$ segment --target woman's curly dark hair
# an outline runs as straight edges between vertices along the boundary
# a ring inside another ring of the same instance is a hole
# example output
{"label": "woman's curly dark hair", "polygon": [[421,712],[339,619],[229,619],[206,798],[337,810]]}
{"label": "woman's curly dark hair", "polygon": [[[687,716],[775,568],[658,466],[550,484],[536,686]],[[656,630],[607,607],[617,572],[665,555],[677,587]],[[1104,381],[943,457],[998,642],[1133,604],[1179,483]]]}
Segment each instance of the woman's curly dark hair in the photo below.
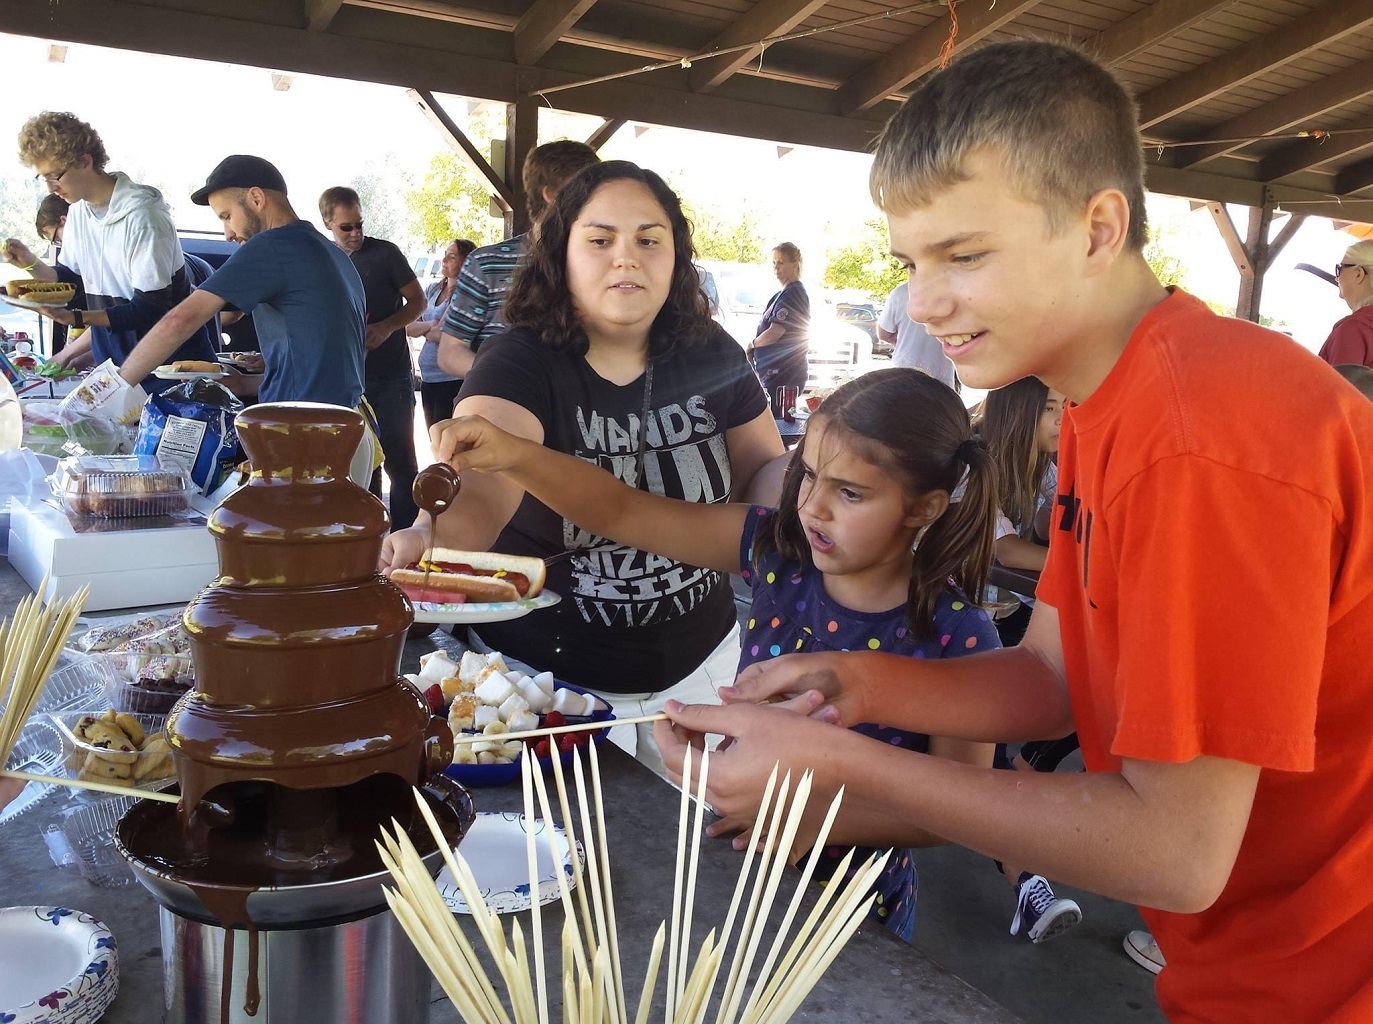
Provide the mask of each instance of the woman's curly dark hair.
{"label": "woman's curly dark hair", "polygon": [[674,264],[668,296],[652,325],[649,342],[649,359],[656,359],[703,344],[714,328],[695,258],[691,226],[685,216],[679,198],[660,176],[629,161],[607,161],[584,168],[562,187],[540,222],[537,237],[531,239],[526,257],[516,274],[506,300],[503,317],[507,327],[530,329],[548,348],[586,353],[589,342],[576,313],[567,280],[567,251],[571,227],[599,187],[617,181],[635,181],[647,187],[666,214],[673,235]]}
{"label": "woman's curly dark hair", "polygon": [[916,368],[890,368],[870,372],[843,385],[823,401],[809,421],[807,434],[787,467],[777,511],[769,520],[769,529],[760,530],[755,552],[774,550],[789,561],[810,565],[810,550],[797,506],[806,469],[802,454],[819,425],[837,432],[841,443],[870,463],[888,469],[912,497],[940,489],[955,496],[947,510],[924,530],[915,549],[907,606],[908,626],[921,639],[933,636],[934,611],[950,580],[972,603],[981,605],[992,560],[997,499],[994,467],[988,451],[975,436],[969,414],[953,389]]}

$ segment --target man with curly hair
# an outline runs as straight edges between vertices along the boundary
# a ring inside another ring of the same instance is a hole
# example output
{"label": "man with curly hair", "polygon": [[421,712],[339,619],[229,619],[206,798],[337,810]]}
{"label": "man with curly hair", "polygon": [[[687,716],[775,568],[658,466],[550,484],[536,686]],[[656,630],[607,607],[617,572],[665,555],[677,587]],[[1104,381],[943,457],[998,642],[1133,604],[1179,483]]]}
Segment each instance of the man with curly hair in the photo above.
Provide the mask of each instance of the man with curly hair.
{"label": "man with curly hair", "polygon": [[[97,364],[109,359],[119,366],[142,338],[163,315],[191,293],[191,283],[168,203],[155,187],[134,183],[125,173],[107,171],[108,155],[101,138],[91,126],[70,113],[46,111],[26,121],[18,136],[20,162],[34,169],[50,191],[70,203],[60,256],[49,266],[17,239],[9,239],[0,253],[7,261],[40,280],[85,284],[86,310],[55,307],[40,311],[58,324],[91,329],[55,357],[62,365],[72,365],[88,356]],[[177,348],[172,358],[214,361],[216,356],[210,325],[202,325]],[[149,377],[140,381],[147,391],[161,391],[174,383]]]}

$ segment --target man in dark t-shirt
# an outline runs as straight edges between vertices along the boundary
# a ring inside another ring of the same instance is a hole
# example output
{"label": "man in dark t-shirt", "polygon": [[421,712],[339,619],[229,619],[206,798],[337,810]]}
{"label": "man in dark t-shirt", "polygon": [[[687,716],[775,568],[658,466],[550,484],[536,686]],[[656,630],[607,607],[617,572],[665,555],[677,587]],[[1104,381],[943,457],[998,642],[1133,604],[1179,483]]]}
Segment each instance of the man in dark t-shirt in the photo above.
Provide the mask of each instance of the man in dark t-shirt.
{"label": "man in dark t-shirt", "polygon": [[810,325],[810,302],[806,291],[800,280],[802,269],[800,250],[791,242],[783,242],[772,251],[773,268],[782,289],[770,299],[754,340],[748,347],[750,359],[771,403],[774,417],[781,418],[787,411],[782,400],[782,387],[796,387],[797,397],[805,388],[808,376],[808,360]]}
{"label": "man in dark t-shirt", "polygon": [[[410,352],[404,328],[423,314],[426,306],[423,290],[403,254],[392,242],[364,235],[359,196],[352,188],[338,186],[327,189],[319,199],[320,214],[338,246],[349,256],[363,283],[366,303],[366,329],[365,394],[375,416],[387,476],[390,481],[390,510],[393,529],[409,527],[418,515],[411,489],[418,470],[414,439],[415,386]],[[371,485],[372,493],[381,496],[380,470],[375,472]]]}

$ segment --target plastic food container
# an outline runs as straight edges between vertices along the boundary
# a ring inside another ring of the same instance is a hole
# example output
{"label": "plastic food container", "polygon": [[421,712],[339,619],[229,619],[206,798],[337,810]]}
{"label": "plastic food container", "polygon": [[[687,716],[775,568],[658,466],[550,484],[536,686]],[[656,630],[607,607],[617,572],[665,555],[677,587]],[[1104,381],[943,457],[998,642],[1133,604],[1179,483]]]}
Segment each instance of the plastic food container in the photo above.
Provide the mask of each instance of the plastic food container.
{"label": "plastic food container", "polygon": [[118,820],[140,799],[135,796],[100,799],[70,807],[60,812],[44,830],[44,837],[50,848],[57,845],[50,833],[59,833],[82,876],[94,884],[109,887],[130,885],[136,881],[134,874],[114,845],[113,836]]}
{"label": "plastic food container", "polygon": [[77,456],[61,460],[52,478],[52,488],[68,512],[74,515],[102,518],[120,518],[171,514],[188,508],[191,488],[185,474],[177,467],[164,467],[152,456]]}
{"label": "plastic food container", "polygon": [[126,785],[131,789],[161,789],[176,780],[170,751],[162,735],[165,716],[141,714],[131,716],[138,724],[144,735],[144,744],[157,739],[151,748],[141,750],[134,746],[105,747],[81,737],[78,733],[80,720],[86,717],[99,719],[103,713],[99,710],[93,709],[87,712],[66,712],[49,715],[61,737],[66,770],[70,777],[117,785]]}

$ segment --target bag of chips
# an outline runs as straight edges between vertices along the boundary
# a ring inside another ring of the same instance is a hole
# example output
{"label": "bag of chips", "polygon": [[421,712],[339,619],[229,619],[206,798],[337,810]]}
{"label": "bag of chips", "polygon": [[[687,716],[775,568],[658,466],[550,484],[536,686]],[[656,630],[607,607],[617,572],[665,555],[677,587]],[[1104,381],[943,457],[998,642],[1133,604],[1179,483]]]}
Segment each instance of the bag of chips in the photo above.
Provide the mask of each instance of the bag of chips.
{"label": "bag of chips", "polygon": [[134,447],[134,454],[155,456],[162,465],[175,465],[187,473],[202,494],[211,492],[222,483],[238,460],[238,440],[234,424],[237,413],[243,409],[243,403],[221,384],[206,377],[187,381],[151,397],[144,406]]}

